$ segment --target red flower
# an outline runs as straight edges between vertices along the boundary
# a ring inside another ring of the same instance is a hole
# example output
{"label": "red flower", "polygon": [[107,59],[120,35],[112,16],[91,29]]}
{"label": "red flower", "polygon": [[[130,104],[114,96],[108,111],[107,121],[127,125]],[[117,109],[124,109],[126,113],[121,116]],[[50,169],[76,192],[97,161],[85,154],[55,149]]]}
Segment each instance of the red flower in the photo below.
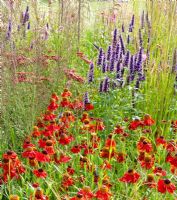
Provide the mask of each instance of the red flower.
{"label": "red flower", "polygon": [[85,111],[89,111],[94,109],[94,108],[93,104],[89,103],[85,103],[84,108]]}
{"label": "red flower", "polygon": [[177,150],[177,144],[174,140],[170,140],[172,141],[167,142],[166,149],[168,152],[174,152],[175,150],[176,148]]}
{"label": "red flower", "polygon": [[63,134],[59,137],[61,138],[57,141],[62,145],[68,145],[73,139],[73,137],[72,136],[68,136],[65,134]]}
{"label": "red flower", "polygon": [[50,157],[46,150],[43,150],[41,154],[40,151],[37,155],[36,153],[36,160],[40,162],[50,162]]}
{"label": "red flower", "polygon": [[110,135],[108,139],[106,141],[105,147],[112,148],[116,148],[116,142],[112,139],[112,135]]}
{"label": "red flower", "polygon": [[111,196],[112,196],[109,192],[109,191],[108,187],[103,185],[96,193],[95,195],[96,199],[101,200],[110,200]]}
{"label": "red flower", "polygon": [[119,134],[123,134],[124,133],[124,129],[119,125],[117,125],[114,129],[114,133]]}
{"label": "red flower", "polygon": [[153,157],[149,155],[148,155],[144,157],[144,161],[143,159],[140,163],[142,167],[143,168],[147,169],[151,169],[153,167],[154,163],[154,157]]}
{"label": "red flower", "polygon": [[79,153],[81,150],[79,146],[77,145],[75,145],[75,146],[71,148],[71,152],[77,154],[75,153]]}
{"label": "red flower", "polygon": [[130,121],[129,130],[135,130],[139,127],[143,125],[143,122],[141,120],[137,119],[133,120],[131,123]]}
{"label": "red flower", "polygon": [[147,179],[144,183],[144,184],[150,188],[155,188],[156,186],[156,184],[154,180],[154,176],[152,174],[148,174]]}
{"label": "red flower", "polygon": [[61,154],[58,162],[61,163],[66,163],[70,161],[71,159],[72,158],[63,154]]}
{"label": "red flower", "polygon": [[166,176],[166,171],[164,170],[160,167],[156,167],[153,171],[155,175],[160,176]]}
{"label": "red flower", "polygon": [[167,179],[163,180],[161,178],[158,182],[158,190],[160,193],[164,193],[169,192],[170,193],[174,193],[175,189],[176,191],[176,186],[172,183],[171,182],[171,181]]}
{"label": "red flower", "polygon": [[137,147],[139,151],[146,151],[144,152],[149,153],[153,150],[152,145],[149,141],[149,140],[144,137],[141,137],[139,142],[137,143]]}
{"label": "red flower", "polygon": [[136,171],[129,169],[131,170],[127,170],[129,171],[127,172],[123,175],[124,176],[119,179],[121,182],[131,183],[135,183],[139,180],[140,176]]}
{"label": "red flower", "polygon": [[43,120],[46,121],[51,121],[55,120],[56,116],[56,115],[50,112],[48,112],[44,115]]}
{"label": "red flower", "polygon": [[125,154],[121,152],[118,152],[116,155],[116,159],[118,163],[123,163],[125,160]]}
{"label": "red flower", "polygon": [[67,171],[69,175],[73,175],[75,172],[75,170],[70,166],[68,166]]}
{"label": "red flower", "polygon": [[39,178],[46,178],[47,177],[47,173],[42,169],[37,169],[39,170],[36,169],[34,170],[33,171],[34,175]]}
{"label": "red flower", "polygon": [[39,137],[41,134],[41,132],[40,132],[38,127],[36,126],[35,126],[32,133],[30,134],[34,137]]}
{"label": "red flower", "polygon": [[59,100],[59,98],[56,93],[53,93],[51,96],[52,99],[56,99],[54,100],[57,101]]}
{"label": "red flower", "polygon": [[12,159],[13,160],[17,158],[17,154],[13,151],[10,150],[8,151],[7,152],[3,154],[3,158],[5,159],[9,159],[7,160]]}
{"label": "red flower", "polygon": [[146,126],[151,126],[155,124],[155,120],[152,119],[150,115],[145,115],[143,121],[143,125]]}
{"label": "red flower", "polygon": [[62,181],[62,185],[64,188],[68,188],[68,187],[73,185],[74,183],[73,178],[72,180],[72,176],[71,178],[68,174],[64,174],[63,177]]}
{"label": "red flower", "polygon": [[70,105],[70,104],[69,100],[65,97],[63,97],[62,102],[61,100],[60,104],[62,107],[66,107]]}
{"label": "red flower", "polygon": [[64,89],[64,90],[61,96],[64,97],[68,97],[72,96],[72,94],[68,89]]}
{"label": "red flower", "polygon": [[54,111],[58,108],[58,104],[57,104],[55,99],[51,99],[51,101],[47,109],[50,111]]}
{"label": "red flower", "polygon": [[164,145],[166,145],[166,141],[163,136],[159,136],[161,137],[156,138],[156,142],[157,146],[160,145],[166,146]]}
{"label": "red flower", "polygon": [[177,167],[177,154],[173,155],[175,156],[171,156],[168,158],[168,162],[175,167]]}
{"label": "red flower", "polygon": [[82,195],[83,199],[83,200],[87,200],[95,198],[94,197],[94,195],[91,191],[90,187],[86,186],[77,193],[80,195]]}

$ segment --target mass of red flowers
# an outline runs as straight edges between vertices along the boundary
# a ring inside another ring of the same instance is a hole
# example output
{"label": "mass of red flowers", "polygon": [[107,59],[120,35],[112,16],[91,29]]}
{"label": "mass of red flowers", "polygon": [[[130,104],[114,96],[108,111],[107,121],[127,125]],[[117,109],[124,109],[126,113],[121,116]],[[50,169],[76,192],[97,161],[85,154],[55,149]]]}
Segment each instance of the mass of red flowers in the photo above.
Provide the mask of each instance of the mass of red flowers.
{"label": "mass of red flowers", "polygon": [[[45,111],[37,118],[36,122],[29,133],[24,139],[21,150],[17,154],[13,150],[9,150],[3,153],[0,164],[0,185],[8,185],[9,181],[13,181],[17,184],[21,181],[26,182],[29,187],[35,188],[26,199],[33,200],[50,200],[50,188],[53,186],[57,188],[55,193],[59,192],[60,196],[64,199],[77,200],[90,200],[88,199],[109,200],[114,199],[114,195],[117,195],[114,188],[119,187],[123,187],[128,184],[130,186],[138,185],[138,187],[142,186],[146,190],[154,190],[160,194],[167,193],[170,195],[175,195],[176,189],[175,182],[175,178],[177,174],[177,142],[175,138],[166,138],[162,135],[152,135],[152,131],[155,126],[156,122],[149,114],[138,118],[130,119],[126,118],[113,127],[107,127],[105,120],[93,116],[95,106],[91,102],[85,106],[81,96],[74,98],[72,93],[69,89],[65,88],[61,94],[52,93],[51,97]],[[13,200],[20,199],[18,195],[14,194],[10,194],[9,199]],[[173,132],[176,127],[176,122],[173,121],[171,131]],[[131,152],[128,148],[133,149]]]}

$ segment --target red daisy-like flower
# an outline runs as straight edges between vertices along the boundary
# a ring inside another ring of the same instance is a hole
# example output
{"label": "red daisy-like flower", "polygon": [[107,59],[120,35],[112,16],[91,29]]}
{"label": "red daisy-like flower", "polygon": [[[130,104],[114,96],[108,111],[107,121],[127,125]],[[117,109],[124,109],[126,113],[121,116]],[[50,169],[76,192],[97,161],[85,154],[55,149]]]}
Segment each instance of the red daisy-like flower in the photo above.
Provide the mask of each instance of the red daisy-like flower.
{"label": "red daisy-like flower", "polygon": [[107,186],[103,185],[96,193],[95,195],[96,199],[101,200],[110,200],[111,196],[112,196],[110,192],[109,191],[109,190]]}
{"label": "red daisy-like flower", "polygon": [[75,172],[74,168],[73,168],[70,166],[68,166],[67,171],[69,175],[73,175]]}
{"label": "red daisy-like flower", "polygon": [[39,178],[46,178],[47,177],[47,173],[42,169],[37,169],[33,170],[34,175]]}
{"label": "red daisy-like flower", "polygon": [[176,142],[173,140],[169,141],[168,141],[166,146],[166,150],[169,152],[174,152],[177,148],[177,142]]}
{"label": "red daisy-like flower", "polygon": [[144,185],[145,185],[150,188],[155,188],[156,186],[155,179],[154,181],[154,176],[152,174],[148,174],[147,179],[144,183]]}
{"label": "red daisy-like flower", "polygon": [[110,137],[106,140],[105,147],[112,148],[116,148],[116,142],[112,139],[112,135],[110,135]]}
{"label": "red daisy-like flower", "polygon": [[94,109],[94,108],[93,104],[89,103],[85,103],[84,108],[85,111],[89,111]]}
{"label": "red daisy-like flower", "polygon": [[71,148],[71,152],[75,154],[79,153],[81,150],[79,146],[77,145],[75,145],[75,146]]}
{"label": "red daisy-like flower", "polygon": [[119,134],[123,134],[124,133],[124,129],[119,125],[117,125],[114,129],[114,133]]}
{"label": "red daisy-like flower", "polygon": [[72,95],[72,93],[66,88],[65,88],[61,96],[64,97],[71,97]]}
{"label": "red daisy-like flower", "polygon": [[68,107],[70,105],[70,101],[65,97],[64,96],[61,102],[60,101],[60,106],[63,107]]}
{"label": "red daisy-like flower", "polygon": [[160,167],[156,167],[153,171],[154,174],[158,176],[166,176],[166,171],[164,170]]}
{"label": "red daisy-like flower", "polygon": [[143,125],[146,126],[151,126],[155,124],[155,119],[154,121],[150,115],[145,115],[143,121]]}
{"label": "red daisy-like flower", "polygon": [[41,154],[40,151],[37,155],[36,153],[36,160],[40,162],[50,162],[50,156],[46,150],[43,150]]}
{"label": "red daisy-like flower", "polygon": [[68,136],[65,134],[63,134],[59,137],[61,138],[57,141],[62,145],[68,145],[73,139],[73,137],[72,136]]}
{"label": "red daisy-like flower", "polygon": [[159,136],[161,137],[156,138],[156,142],[157,146],[161,145],[165,146],[166,145],[166,141],[163,136]]}
{"label": "red daisy-like flower", "polygon": [[52,99],[56,99],[54,100],[57,101],[59,100],[59,98],[56,93],[53,93],[51,96]]}
{"label": "red daisy-like flower", "polygon": [[50,111],[54,111],[59,107],[58,104],[57,104],[55,99],[51,99],[51,101],[47,109]]}
{"label": "red daisy-like flower", "polygon": [[142,167],[143,168],[147,169],[151,169],[153,167],[154,163],[154,157],[153,157],[149,155],[145,156],[144,158],[140,163]]}
{"label": "red daisy-like flower", "polygon": [[161,178],[158,182],[158,191],[161,193],[166,193],[166,192],[170,193],[174,193],[175,189],[176,191],[176,186],[172,183],[171,182],[171,181],[167,179],[163,180]]}
{"label": "red daisy-like flower", "polygon": [[141,137],[139,142],[137,144],[137,149],[140,151],[145,151],[146,153],[150,153],[153,149],[152,145],[146,138],[142,137]]}
{"label": "red daisy-like flower", "polygon": [[83,199],[90,200],[88,199],[93,199],[94,197],[94,195],[91,190],[90,187],[86,186],[82,189],[79,189],[81,190],[77,193],[80,195],[82,195]]}
{"label": "red daisy-like flower", "polygon": [[143,125],[143,122],[141,120],[137,119],[133,120],[131,123],[130,121],[129,130],[135,130],[139,127]]}
{"label": "red daisy-like flower", "polygon": [[118,179],[122,182],[131,183],[135,183],[139,180],[140,176],[137,172],[131,169],[129,170],[127,170],[129,171],[125,173],[122,178]]}
{"label": "red daisy-like flower", "polygon": [[126,155],[124,153],[120,152],[118,152],[115,156],[118,163],[123,163],[125,160]]}

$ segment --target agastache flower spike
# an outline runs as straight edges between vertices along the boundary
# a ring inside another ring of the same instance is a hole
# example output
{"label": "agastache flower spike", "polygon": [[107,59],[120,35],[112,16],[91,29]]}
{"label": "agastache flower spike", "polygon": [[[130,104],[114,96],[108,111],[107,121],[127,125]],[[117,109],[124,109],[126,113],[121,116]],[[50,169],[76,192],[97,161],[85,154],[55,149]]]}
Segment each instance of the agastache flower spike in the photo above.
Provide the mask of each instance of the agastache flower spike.
{"label": "agastache flower spike", "polygon": [[119,42],[116,47],[115,56],[116,62],[118,60],[120,51],[120,47]]}
{"label": "agastache flower spike", "polygon": [[27,28],[29,31],[30,27],[30,22],[28,22]]}
{"label": "agastache flower spike", "polygon": [[143,41],[141,31],[141,29],[139,29],[139,39],[140,47],[142,47]]}
{"label": "agastache flower spike", "polygon": [[143,30],[144,26],[144,17],[145,19],[144,13],[144,9],[141,16],[141,27]]}
{"label": "agastache flower spike", "polygon": [[125,49],[123,40],[121,34],[119,37],[121,45],[121,49],[124,56],[125,53]]}
{"label": "agastache flower spike", "polygon": [[130,36],[128,34],[127,39],[127,44],[131,43],[130,42]]}
{"label": "agastache flower spike", "polygon": [[114,30],[113,41],[113,45],[112,43],[113,51],[114,51],[116,47],[117,41],[117,29]]}
{"label": "agastache flower spike", "polygon": [[99,92],[103,92],[103,81],[100,82]]}
{"label": "agastache flower spike", "polygon": [[99,49],[99,54],[97,64],[99,66],[102,64],[103,52],[102,48]]}
{"label": "agastache flower spike", "polygon": [[106,71],[106,60],[105,55],[103,59],[102,69],[102,73],[105,73]]}
{"label": "agastache flower spike", "polygon": [[88,75],[88,83],[89,83],[93,82],[94,78],[94,64],[92,63],[91,62],[90,67]]}
{"label": "agastache flower spike", "polygon": [[129,63],[130,53],[131,52],[127,51],[124,62],[124,66],[128,66]]}
{"label": "agastache flower spike", "polygon": [[7,34],[6,35],[6,39],[9,40],[11,36],[12,28],[12,24],[11,20],[9,20]]}
{"label": "agastache flower spike", "polygon": [[23,17],[23,24],[22,22],[23,26],[28,20],[29,22],[29,7],[27,5],[25,13]]}
{"label": "agastache flower spike", "polygon": [[103,90],[104,92],[108,92],[109,90],[109,78],[107,76],[104,81]]}
{"label": "agastache flower spike", "polygon": [[110,70],[111,72],[114,71],[114,67],[115,59],[115,52],[112,52],[112,54],[110,66]]}
{"label": "agastache flower spike", "polygon": [[125,32],[124,24],[122,24],[122,32]]}
{"label": "agastache flower spike", "polygon": [[108,47],[107,56],[107,60],[110,61],[111,55],[111,50],[112,52],[111,47],[111,46]]}

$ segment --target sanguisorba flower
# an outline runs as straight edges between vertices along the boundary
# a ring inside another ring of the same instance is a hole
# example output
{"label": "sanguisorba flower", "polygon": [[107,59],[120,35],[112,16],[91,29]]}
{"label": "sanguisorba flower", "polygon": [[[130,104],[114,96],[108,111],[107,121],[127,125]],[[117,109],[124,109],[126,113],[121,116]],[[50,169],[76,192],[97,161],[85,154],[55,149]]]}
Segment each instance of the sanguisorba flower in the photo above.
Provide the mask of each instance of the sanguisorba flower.
{"label": "sanguisorba flower", "polygon": [[131,183],[135,183],[139,180],[140,176],[140,174],[138,174],[135,170],[131,169],[129,170],[123,175],[124,176],[119,179],[121,182]]}
{"label": "sanguisorba flower", "polygon": [[39,178],[46,178],[47,176],[47,174],[43,169],[39,168],[41,169],[37,169],[33,170],[34,175]]}
{"label": "sanguisorba flower", "polygon": [[174,193],[174,192],[176,189],[176,187],[170,180],[166,179],[165,180],[161,179],[158,181],[158,191],[161,193],[166,193],[166,192],[170,193]]}

